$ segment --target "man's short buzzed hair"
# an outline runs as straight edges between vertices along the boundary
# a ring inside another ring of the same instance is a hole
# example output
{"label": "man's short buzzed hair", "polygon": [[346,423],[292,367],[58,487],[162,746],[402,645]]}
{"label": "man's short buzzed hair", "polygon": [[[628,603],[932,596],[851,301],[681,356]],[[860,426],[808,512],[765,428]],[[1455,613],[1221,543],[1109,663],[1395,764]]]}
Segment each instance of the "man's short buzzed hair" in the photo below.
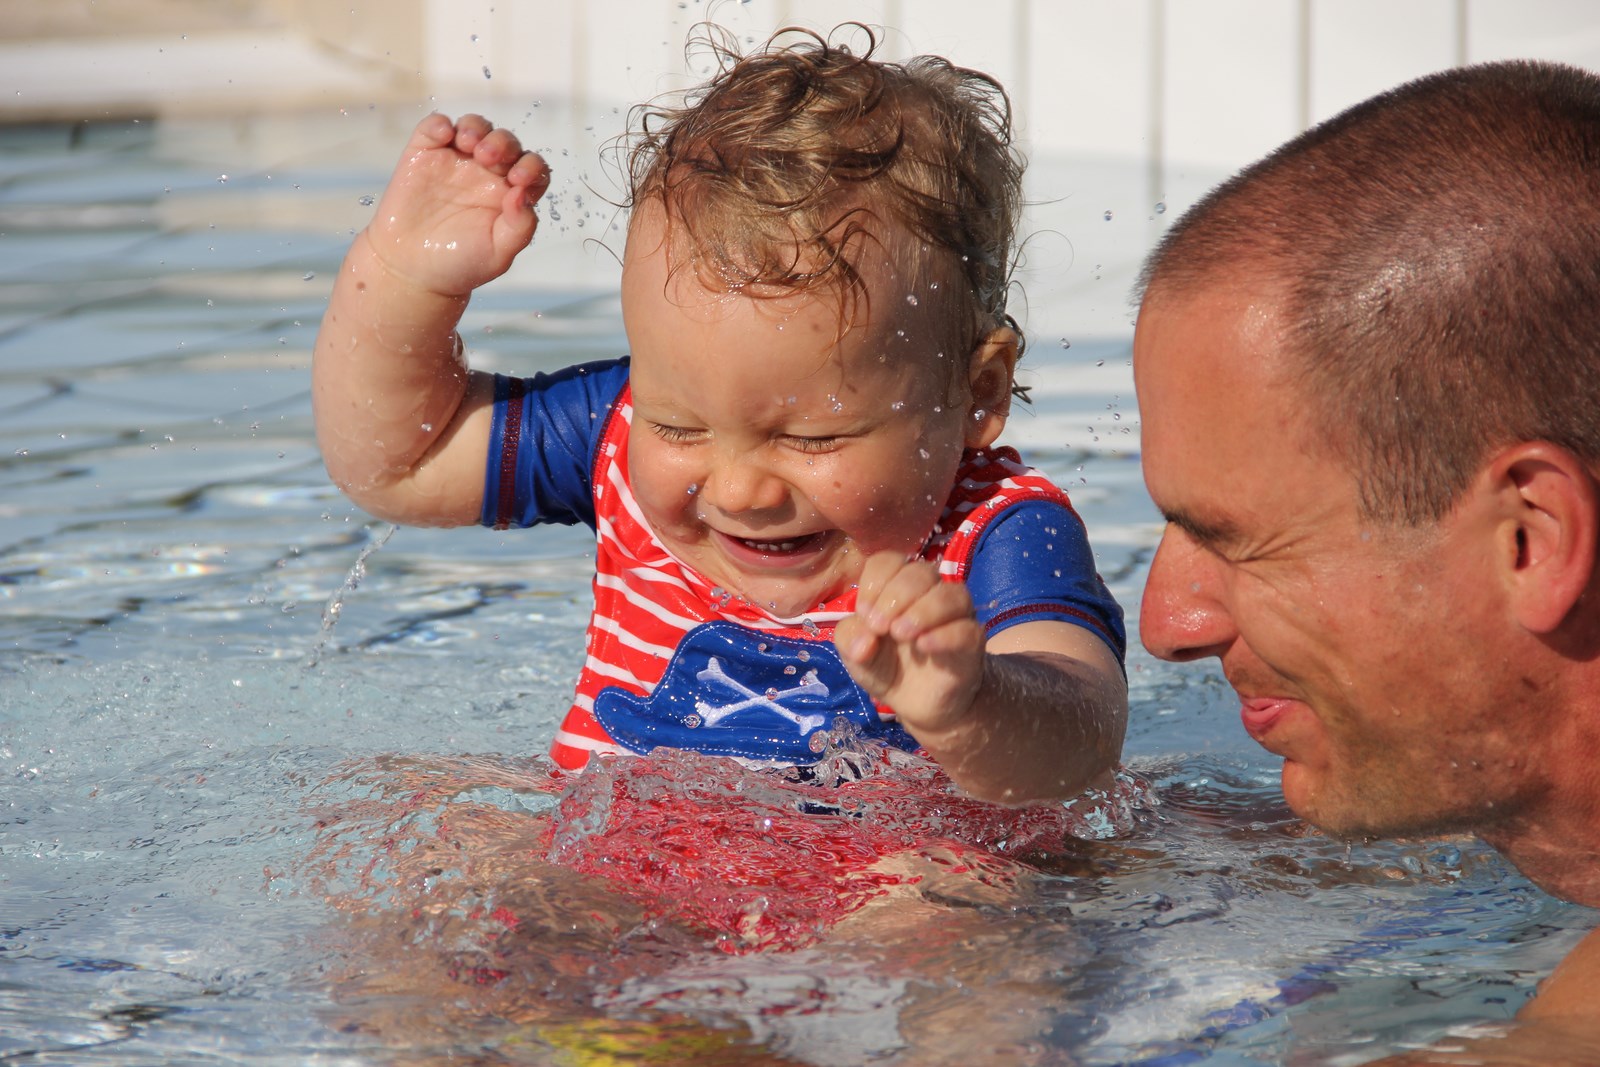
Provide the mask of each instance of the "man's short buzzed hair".
{"label": "man's short buzzed hair", "polygon": [[1148,302],[1193,293],[1225,276],[1234,284],[1261,284],[1285,300],[1293,366],[1312,426],[1355,466],[1369,518],[1418,524],[1447,514],[1491,450],[1518,441],[1550,440],[1600,469],[1600,77],[1567,65],[1521,61],[1479,65],[1430,75],[1373,98],[1308,131],[1210,193],[1174,226],[1146,264],[1139,290]]}

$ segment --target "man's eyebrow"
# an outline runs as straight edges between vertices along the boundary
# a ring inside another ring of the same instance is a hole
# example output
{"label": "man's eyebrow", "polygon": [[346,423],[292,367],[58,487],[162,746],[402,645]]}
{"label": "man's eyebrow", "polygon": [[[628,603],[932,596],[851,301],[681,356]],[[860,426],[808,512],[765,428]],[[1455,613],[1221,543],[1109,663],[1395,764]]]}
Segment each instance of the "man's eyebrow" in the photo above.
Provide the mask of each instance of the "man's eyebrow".
{"label": "man's eyebrow", "polygon": [[1168,524],[1175,526],[1187,533],[1196,543],[1209,547],[1214,547],[1232,542],[1238,539],[1239,533],[1237,526],[1231,522],[1221,519],[1206,519],[1183,510],[1170,510],[1163,509],[1162,514]]}

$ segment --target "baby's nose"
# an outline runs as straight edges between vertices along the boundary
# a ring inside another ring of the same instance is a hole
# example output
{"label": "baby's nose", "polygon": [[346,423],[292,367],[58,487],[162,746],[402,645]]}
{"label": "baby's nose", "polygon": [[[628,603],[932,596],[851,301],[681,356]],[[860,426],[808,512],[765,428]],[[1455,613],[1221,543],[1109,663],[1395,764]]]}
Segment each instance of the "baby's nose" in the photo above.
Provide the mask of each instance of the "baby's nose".
{"label": "baby's nose", "polygon": [[786,503],[789,494],[787,486],[782,480],[748,455],[729,457],[718,465],[708,478],[701,491],[701,501],[729,514],[777,509]]}

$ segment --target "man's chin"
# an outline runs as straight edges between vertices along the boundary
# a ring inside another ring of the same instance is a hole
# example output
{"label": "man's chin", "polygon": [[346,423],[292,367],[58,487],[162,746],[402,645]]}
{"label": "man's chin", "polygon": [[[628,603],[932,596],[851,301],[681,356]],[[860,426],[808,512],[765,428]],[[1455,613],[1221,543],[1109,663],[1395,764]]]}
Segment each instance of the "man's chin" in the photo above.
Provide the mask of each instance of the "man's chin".
{"label": "man's chin", "polygon": [[1329,836],[1349,840],[1370,840],[1437,836],[1464,831],[1446,816],[1419,810],[1416,804],[1407,804],[1404,789],[1375,791],[1360,788],[1353,776],[1332,770],[1313,772],[1297,761],[1285,760],[1282,773],[1282,791],[1286,802],[1295,815]]}
{"label": "man's chin", "polygon": [[1284,759],[1281,775],[1281,789],[1286,803],[1294,814],[1324,832],[1337,837],[1352,838],[1378,836],[1370,830],[1371,818],[1361,818],[1359,813],[1351,810],[1352,803],[1327,789],[1321,780],[1323,775],[1294,760]]}

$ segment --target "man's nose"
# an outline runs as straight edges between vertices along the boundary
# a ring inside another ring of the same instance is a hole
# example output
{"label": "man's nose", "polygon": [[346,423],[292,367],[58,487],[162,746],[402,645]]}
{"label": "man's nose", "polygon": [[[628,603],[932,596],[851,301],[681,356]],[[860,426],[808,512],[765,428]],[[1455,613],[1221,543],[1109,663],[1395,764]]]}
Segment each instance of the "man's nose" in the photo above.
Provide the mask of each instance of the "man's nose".
{"label": "man's nose", "polygon": [[728,452],[718,457],[701,490],[701,501],[727,514],[774,510],[786,503],[788,492],[785,483],[749,452]]}
{"label": "man's nose", "polygon": [[1141,604],[1140,637],[1146,648],[1159,658],[1175,661],[1188,661],[1211,656],[1221,656],[1236,634],[1233,620],[1220,596],[1219,581],[1210,559],[1185,532],[1169,524],[1153,558]]}

